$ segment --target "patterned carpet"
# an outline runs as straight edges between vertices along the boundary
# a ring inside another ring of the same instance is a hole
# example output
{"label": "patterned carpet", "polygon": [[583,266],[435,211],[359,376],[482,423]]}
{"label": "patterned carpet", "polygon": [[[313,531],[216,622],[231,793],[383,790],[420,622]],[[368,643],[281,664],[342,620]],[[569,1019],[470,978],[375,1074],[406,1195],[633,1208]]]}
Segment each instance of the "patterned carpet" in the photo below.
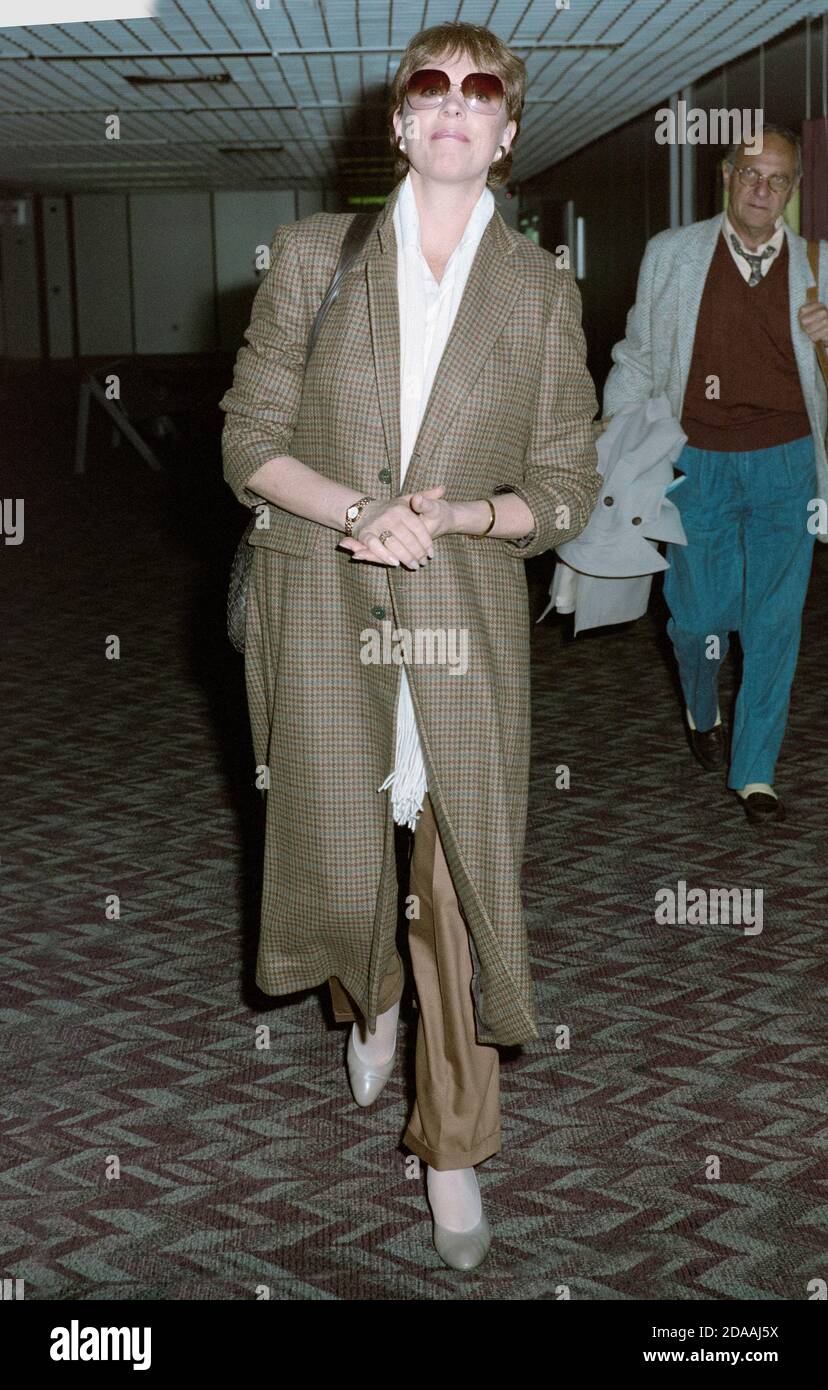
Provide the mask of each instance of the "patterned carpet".
{"label": "patterned carpet", "polygon": [[[93,412],[88,474],[71,475],[77,385],[71,372],[17,372],[1,380],[3,495],[25,497],[26,543],[1,549],[2,849],[2,1276],[24,1277],[26,1299],[285,1299],[541,1299],[806,1300],[809,1280],[824,1275],[825,1036],[826,760],[824,612],[828,603],[828,548],[818,545],[789,727],[777,776],[790,819],[775,830],[753,831],[717,776],[701,772],[686,746],[659,593],[640,623],[571,639],[571,620],[550,617],[534,629],[534,763],[524,882],[543,1035],[539,1044],[502,1051],[504,1150],[478,1170],[495,1240],[487,1262],[469,1276],[445,1269],[434,1250],[422,1178],[407,1179],[401,1139],[413,1093],[412,1005],[406,994],[401,1065],[374,1108],[361,1112],[351,1100],[343,1061],[348,1029],[333,1025],[326,989],[272,1001],[253,984],[261,801],[249,785],[250,758],[241,661],[225,643],[222,608],[227,567],[244,518],[220,476],[217,410],[180,417],[181,436],[159,442],[166,469],[154,474],[126,447],[113,450],[102,418]],[[690,887],[763,889],[764,929],[657,924],[654,893],[682,880]],[[535,613],[544,606],[549,558],[528,567]],[[120,641],[120,660],[105,657],[112,635]],[[555,786],[565,763],[572,785]]]}

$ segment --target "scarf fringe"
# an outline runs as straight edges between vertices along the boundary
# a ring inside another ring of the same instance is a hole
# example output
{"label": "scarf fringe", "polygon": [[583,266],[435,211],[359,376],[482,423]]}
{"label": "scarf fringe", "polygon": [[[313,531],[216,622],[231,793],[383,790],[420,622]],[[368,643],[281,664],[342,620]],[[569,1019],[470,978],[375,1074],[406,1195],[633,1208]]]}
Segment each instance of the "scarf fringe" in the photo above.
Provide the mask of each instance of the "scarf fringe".
{"label": "scarf fringe", "polygon": [[403,665],[401,675],[397,727],[395,766],[377,790],[383,791],[392,787],[393,816],[396,823],[415,831],[417,816],[422,809],[424,798],[427,791],[427,781],[408,681]]}

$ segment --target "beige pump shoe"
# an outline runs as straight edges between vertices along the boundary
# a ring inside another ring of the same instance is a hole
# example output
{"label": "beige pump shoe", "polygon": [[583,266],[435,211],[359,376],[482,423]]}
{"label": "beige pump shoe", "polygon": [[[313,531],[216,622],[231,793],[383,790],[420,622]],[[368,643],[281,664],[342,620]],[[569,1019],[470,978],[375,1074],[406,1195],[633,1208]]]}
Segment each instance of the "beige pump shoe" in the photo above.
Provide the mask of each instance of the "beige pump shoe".
{"label": "beige pump shoe", "polygon": [[351,1087],[356,1103],[363,1107],[370,1106],[378,1097],[393,1072],[396,1060],[396,1038],[394,1051],[386,1063],[379,1064],[366,1062],[357,1053],[354,1047],[354,1034],[357,1024],[353,1023],[350,1031],[347,1052],[347,1066]]}
{"label": "beige pump shoe", "polygon": [[475,1268],[482,1263],[488,1253],[491,1242],[491,1230],[482,1203],[482,1193],[480,1197],[480,1218],[475,1226],[465,1230],[457,1231],[440,1224],[436,1217],[427,1179],[426,1184],[426,1193],[432,1215],[434,1245],[443,1262],[450,1267],[462,1271],[467,1271]]}
{"label": "beige pump shoe", "polygon": [[470,1230],[461,1232],[452,1231],[440,1226],[433,1217],[434,1237],[434,1245],[443,1262],[450,1267],[462,1271],[470,1270],[482,1263],[488,1253],[491,1242],[491,1231],[485,1213],[482,1213],[480,1222]]}

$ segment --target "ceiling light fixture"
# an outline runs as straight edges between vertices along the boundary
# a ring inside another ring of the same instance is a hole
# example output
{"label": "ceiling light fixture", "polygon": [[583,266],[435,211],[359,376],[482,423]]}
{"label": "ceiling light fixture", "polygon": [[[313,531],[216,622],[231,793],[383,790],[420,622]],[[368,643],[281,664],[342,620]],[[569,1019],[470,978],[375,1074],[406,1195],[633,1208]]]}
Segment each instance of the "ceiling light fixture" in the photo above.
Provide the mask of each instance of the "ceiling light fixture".
{"label": "ceiling light fixture", "polygon": [[25,27],[130,20],[156,17],[158,7],[157,0],[0,0],[0,29],[10,27]]}
{"label": "ceiling light fixture", "polygon": [[128,83],[137,87],[150,86],[214,84],[226,85],[233,82],[233,78],[227,73],[218,73],[216,74],[195,74],[188,76],[154,76],[138,74],[127,75],[119,74]]}

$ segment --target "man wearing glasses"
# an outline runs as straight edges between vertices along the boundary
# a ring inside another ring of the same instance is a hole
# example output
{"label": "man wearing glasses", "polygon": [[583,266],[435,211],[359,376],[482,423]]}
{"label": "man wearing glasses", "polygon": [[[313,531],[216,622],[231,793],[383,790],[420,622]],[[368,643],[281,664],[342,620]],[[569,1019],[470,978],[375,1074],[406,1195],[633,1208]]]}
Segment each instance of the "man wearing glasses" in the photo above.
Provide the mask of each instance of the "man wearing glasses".
{"label": "man wearing glasses", "polygon": [[675,468],[683,477],[672,493],[687,535],[687,546],[668,545],[664,595],[672,616],[667,625],[678,663],[693,751],[706,771],[725,766],[728,742],[717,699],[718,671],[728,651],[730,632],[738,631],[743,653],[743,676],[735,708],[727,786],[737,794],[751,825],[784,819],[784,807],[773,786],[775,766],[785,731],[813,550],[817,499],[828,500],[828,465],[825,448],[828,401],[814,346],[828,338],[828,243],[820,242],[818,303],[806,304],[806,291],[812,283],[805,240],[791,232],[781,217],[802,176],[798,137],[784,127],[765,124],[760,154],[733,147],[723,167],[729,206],[721,216],[657,235],[647,244],[624,340],[616,345],[604,397],[604,420],[624,405],[666,393],[688,439]]}

